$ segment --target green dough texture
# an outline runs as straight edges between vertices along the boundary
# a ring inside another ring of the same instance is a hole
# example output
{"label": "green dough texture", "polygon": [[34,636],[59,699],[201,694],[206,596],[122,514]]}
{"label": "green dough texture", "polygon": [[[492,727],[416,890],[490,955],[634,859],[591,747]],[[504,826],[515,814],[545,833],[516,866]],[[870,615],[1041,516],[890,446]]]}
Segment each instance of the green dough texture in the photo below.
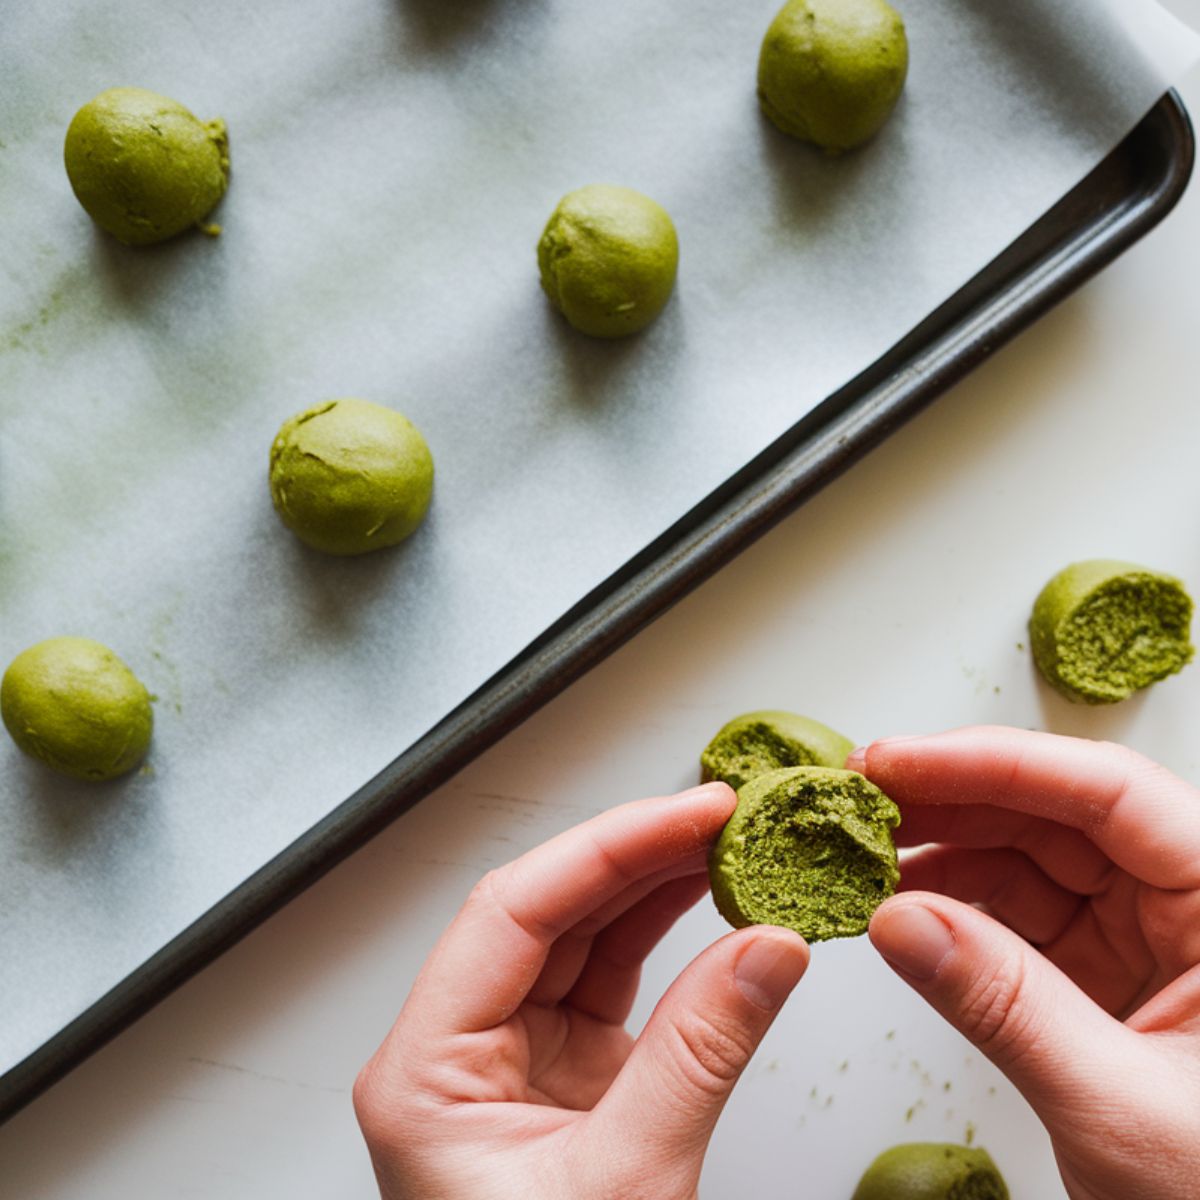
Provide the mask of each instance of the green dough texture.
{"label": "green dough texture", "polygon": [[851,1200],[1009,1200],[1009,1191],[995,1164],[986,1150],[951,1144],[914,1143],[895,1146],[877,1157],[863,1176]]}
{"label": "green dough texture", "polygon": [[332,555],[357,555],[401,543],[419,527],[431,502],[435,466],[427,443],[413,424],[394,410],[359,399],[347,398],[320,403],[285,421],[271,447],[269,480],[273,503],[284,524],[309,546]]}
{"label": "green dough texture", "polygon": [[890,832],[901,822],[898,808],[886,795],[857,772],[813,766],[780,769],[759,775],[739,789],[737,807],[710,854],[709,873],[716,908],[735,927],[766,923],[792,928],[811,942],[863,934],[876,907],[894,892],[899,879],[896,849]]}
{"label": "green dough texture", "polygon": [[903,18],[884,0],[789,0],[775,17],[762,42],[758,70],[758,96],[764,113],[781,131],[836,154],[857,147],[872,138],[889,118],[903,90],[908,68],[908,46]]}
{"label": "green dough texture", "polygon": [[653,200],[629,188],[593,184],[565,195],[550,218],[538,244],[538,261],[542,286],[553,305],[576,330],[600,338],[616,338],[642,331],[658,317],[671,296],[678,270],[679,246],[675,228],[669,214]]}
{"label": "green dough texture", "polygon": [[229,178],[228,139],[224,122],[218,119],[203,124],[179,102],[144,89],[121,87],[102,92],[77,112],[67,131],[64,149],[65,168],[76,197],[94,222],[125,244],[138,245],[162,241],[200,224],[223,197]]}
{"label": "green dough texture", "polygon": [[793,713],[781,711],[755,711],[736,717],[721,728],[701,754],[702,778],[704,782],[720,780],[737,790],[759,774],[785,767],[809,765],[841,768],[854,746],[853,742],[821,723]]}
{"label": "green dough texture", "polygon": [[132,770],[144,758],[152,738],[153,716],[148,692],[130,670],[110,649],[95,641],[73,637],[62,637],[40,642],[18,655],[5,672],[0,689],[0,714],[7,729],[19,749],[64,774],[89,781],[109,780]]}
{"label": "green dough texture", "polygon": [[1092,560],[1070,565],[1047,582],[1035,602],[1029,625],[1032,650],[1036,665],[1047,681],[1071,700],[1091,704],[1120,702],[1135,692],[1180,671],[1195,656],[1190,634],[1193,603],[1179,579],[1129,563],[1109,560]]}

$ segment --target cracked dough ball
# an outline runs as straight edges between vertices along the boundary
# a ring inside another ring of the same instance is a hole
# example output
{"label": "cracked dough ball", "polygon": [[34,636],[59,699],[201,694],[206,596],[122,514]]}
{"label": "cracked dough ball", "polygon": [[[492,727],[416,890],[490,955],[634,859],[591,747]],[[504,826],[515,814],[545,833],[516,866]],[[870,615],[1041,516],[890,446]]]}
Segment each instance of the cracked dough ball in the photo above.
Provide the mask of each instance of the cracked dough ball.
{"label": "cracked dough ball", "polygon": [[148,691],[114,652],[96,641],[74,637],[60,637],[38,643],[18,655],[9,666],[0,685],[0,714],[18,749],[64,774],[90,781],[105,781],[129,772],[139,764],[147,752],[152,735],[153,717]]}
{"label": "cracked dough ball", "polygon": [[329,554],[350,556],[396,545],[410,536],[422,522],[431,500],[435,466],[428,445],[411,421],[393,410],[358,398],[324,401],[285,421],[275,439],[270,452],[270,488],[274,506],[284,524],[309,546]]}
{"label": "cracked dough ball", "polygon": [[554,307],[579,331],[600,338],[616,338],[642,331],[659,316],[672,294],[677,273],[679,252],[676,230],[668,213],[653,200],[630,188],[593,184],[570,193],[563,198],[549,220],[538,244],[538,260],[542,286]]}
{"label": "cracked dough ball", "polygon": [[758,93],[763,112],[783,132],[837,154],[865,143],[878,132],[890,115],[903,90],[908,68],[908,46],[903,18],[884,0],[791,0],[779,12],[763,38],[758,70]]}
{"label": "cracked dough ball", "polygon": [[[218,118],[204,124],[179,102],[141,88],[119,87],[102,92],[77,112],[67,131],[64,149],[66,172],[77,199],[97,225],[125,244],[138,245],[163,241],[201,223],[223,197],[229,178],[228,138],[224,122]],[[204,232],[220,232],[213,225]]]}

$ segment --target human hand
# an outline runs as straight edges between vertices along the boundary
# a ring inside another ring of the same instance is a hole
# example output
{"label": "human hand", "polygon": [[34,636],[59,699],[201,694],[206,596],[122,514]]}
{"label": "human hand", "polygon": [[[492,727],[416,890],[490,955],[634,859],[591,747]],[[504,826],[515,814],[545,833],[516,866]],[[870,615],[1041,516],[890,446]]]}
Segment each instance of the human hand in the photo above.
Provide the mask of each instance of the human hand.
{"label": "human hand", "polygon": [[384,1200],[642,1200],[689,1200],[694,1197],[707,1144],[725,1102],[779,1009],[808,966],[808,948],[798,934],[761,926],[730,933],[700,954],[665,993],[636,1043],[625,1030],[645,957],[683,912],[707,891],[706,854],[735,807],[734,793],[725,784],[712,784],[677,795],[624,805],[570,830],[482,879],[427,960],[394,1027],[355,1083],[354,1100]]}
{"label": "human hand", "polygon": [[972,728],[930,737],[887,739],[854,754],[846,765],[862,771],[896,801],[904,814],[897,845],[922,848],[902,860],[901,894],[880,907],[870,927],[871,941],[902,977],[999,1066],[1024,1095],[1049,1131],[1066,1188],[1074,1200],[1195,1200],[1200,1187],[1200,791],[1123,746],[1000,728]]}

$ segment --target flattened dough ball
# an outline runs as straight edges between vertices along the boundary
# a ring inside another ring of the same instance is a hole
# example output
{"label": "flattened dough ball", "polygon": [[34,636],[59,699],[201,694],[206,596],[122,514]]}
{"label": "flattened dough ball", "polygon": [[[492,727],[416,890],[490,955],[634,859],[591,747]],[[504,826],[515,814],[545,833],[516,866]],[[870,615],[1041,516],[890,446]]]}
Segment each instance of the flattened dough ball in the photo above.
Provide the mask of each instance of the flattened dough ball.
{"label": "flattened dough ball", "polygon": [[899,809],[885,794],[857,772],[821,767],[794,767],[760,774],[737,791],[737,807],[710,854],[709,873],[714,900],[720,913],[735,927],[769,924],[791,928],[810,941],[856,936],[866,931],[871,916],[881,902],[894,893],[899,877],[897,854],[891,831],[900,823]]}
{"label": "flattened dough ball", "polygon": [[1037,597],[1029,623],[1032,651],[1036,665],[1046,680],[1070,700],[1090,704],[1115,703],[1183,669],[1195,656],[1190,634],[1193,604],[1180,579],[1133,564],[1111,560],[1090,560],[1070,565],[1053,577]]}
{"label": "flattened dough ball", "polygon": [[759,774],[786,767],[808,765],[842,768],[854,745],[852,741],[819,722],[790,712],[765,710],[743,714],[726,723],[712,739],[700,756],[703,782],[721,780],[737,790]]}
{"label": "flattened dough ball", "polygon": [[142,88],[118,87],[103,92],[79,109],[65,134],[64,159],[69,181],[81,205],[99,226],[125,244],[138,245],[162,241],[201,224],[224,195],[229,179],[228,137],[224,122],[218,118],[204,124],[179,102]]}
{"label": "flattened dough ball", "polygon": [[871,139],[887,121],[902,93],[908,70],[908,44],[903,19],[885,0],[789,0],[775,17],[762,43],[758,68],[758,95],[763,112],[781,131],[835,154],[852,149]]}
{"label": "flattened dough ball", "polygon": [[145,756],[152,736],[153,716],[148,691],[114,652],[96,641],[74,637],[60,637],[38,643],[18,655],[9,666],[0,685],[0,715],[17,748],[60,772],[83,780],[100,781],[115,778],[135,768]]}
{"label": "flattened dough ball", "polygon": [[659,316],[672,294],[678,269],[679,249],[675,227],[668,213],[652,199],[630,188],[593,184],[565,195],[550,218],[538,244],[538,261],[542,287],[555,308],[579,331],[599,338],[617,338],[642,331]]}
{"label": "flattened dough ball", "polygon": [[864,1174],[851,1200],[1009,1200],[1009,1191],[996,1165],[986,1150],[952,1144],[913,1143],[896,1146],[879,1155]]}
{"label": "flattened dough ball", "polygon": [[348,398],[322,402],[290,418],[282,426],[271,447],[269,478],[273,505],[284,524],[309,546],[332,555],[352,556],[395,545],[409,537],[423,521],[432,497],[434,466],[430,449],[411,421],[392,409],[360,399]]}

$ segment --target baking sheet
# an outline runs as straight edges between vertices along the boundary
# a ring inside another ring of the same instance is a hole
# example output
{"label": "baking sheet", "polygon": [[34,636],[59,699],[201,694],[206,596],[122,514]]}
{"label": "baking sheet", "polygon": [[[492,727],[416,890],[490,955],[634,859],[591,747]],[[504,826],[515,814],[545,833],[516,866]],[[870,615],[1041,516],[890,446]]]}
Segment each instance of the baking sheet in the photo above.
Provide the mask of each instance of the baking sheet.
{"label": "baking sheet", "polygon": [[[17,1062],[407,747],[573,603],[947,297],[1082,176],[1139,118],[1194,47],[1145,4],[1015,4],[906,2],[914,62],[906,98],[886,134],[860,154],[830,161],[778,136],[759,119],[752,94],[756,46],[776,5],[670,1],[608,9],[548,0],[360,1],[333,9],[314,3],[238,5],[72,4],[11,14],[0,61],[6,285],[0,298],[0,595],[4,661],[38,638],[73,632],[111,643],[161,698],[148,772],[104,789],[73,787],[0,748],[0,1072]],[[436,500],[427,526],[401,550],[352,563],[305,552],[275,523],[265,485],[266,450],[281,419],[315,400],[350,393],[396,405],[427,433],[439,467]],[[78,104],[115,82],[156,87],[230,123],[234,176],[217,243],[196,236],[152,250],[129,251],[95,234],[74,204],[60,166],[61,133]],[[532,245],[561,192],[595,179],[624,182],[655,195],[676,217],[684,252],[678,297],[646,337],[613,345],[580,341],[549,314],[537,288]]]}

